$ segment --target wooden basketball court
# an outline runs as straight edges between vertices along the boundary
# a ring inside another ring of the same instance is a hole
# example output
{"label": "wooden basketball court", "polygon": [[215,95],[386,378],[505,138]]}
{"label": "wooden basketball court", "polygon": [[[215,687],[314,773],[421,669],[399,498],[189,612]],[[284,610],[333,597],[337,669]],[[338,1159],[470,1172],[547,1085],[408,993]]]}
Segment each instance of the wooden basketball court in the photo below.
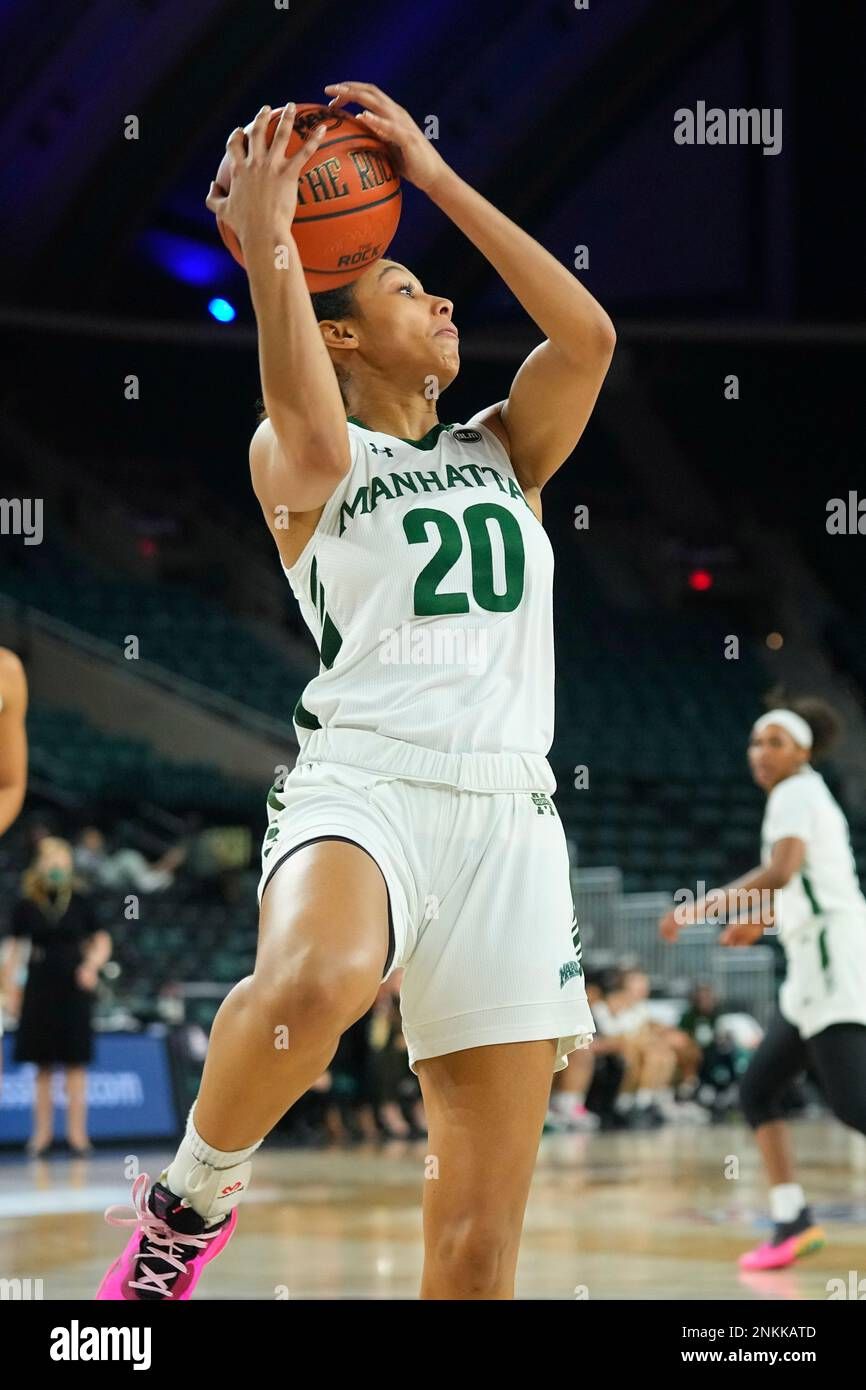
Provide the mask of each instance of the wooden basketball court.
{"label": "wooden basketball court", "polygon": [[[526,1299],[655,1299],[826,1300],[828,1280],[866,1277],[866,1140],[831,1121],[813,1120],[795,1126],[801,1181],[829,1238],[825,1249],[791,1270],[761,1275],[740,1275],[735,1257],[767,1236],[765,1189],[751,1136],[739,1125],[608,1135],[544,1137],[527,1217],[518,1280],[518,1297]],[[197,1299],[415,1299],[422,1265],[420,1202],[427,1149],[423,1142],[313,1151],[268,1147],[255,1158],[253,1184],[242,1208],[237,1234],[203,1279]],[[105,1205],[128,1202],[129,1184],[122,1176],[128,1151],[101,1152],[92,1159],[0,1159],[0,1277],[41,1280],[45,1300],[90,1299],[110,1259],[119,1252],[127,1236],[102,1220]],[[140,1166],[155,1176],[171,1155],[167,1149],[139,1154]]]}

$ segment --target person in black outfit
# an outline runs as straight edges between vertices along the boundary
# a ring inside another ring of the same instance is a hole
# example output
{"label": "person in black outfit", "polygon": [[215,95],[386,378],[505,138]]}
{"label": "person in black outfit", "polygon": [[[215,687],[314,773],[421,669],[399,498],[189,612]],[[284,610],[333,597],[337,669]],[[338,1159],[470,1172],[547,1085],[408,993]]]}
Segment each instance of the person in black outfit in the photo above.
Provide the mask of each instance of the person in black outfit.
{"label": "person in black outfit", "polygon": [[24,877],[23,894],[13,909],[10,932],[14,943],[6,962],[7,998],[19,995],[15,982],[24,941],[31,943],[28,973],[20,1005],[14,1060],[37,1064],[33,1133],[27,1151],[37,1157],[51,1146],[53,1135],[52,1074],[59,1065],[66,1069],[68,1145],[78,1155],[90,1150],[86,1126],[86,1067],[92,1056],[91,1010],[99,972],[111,954],[110,935],[97,927],[91,904],[73,891],[73,857],[69,843],[51,836],[42,841],[34,864]]}

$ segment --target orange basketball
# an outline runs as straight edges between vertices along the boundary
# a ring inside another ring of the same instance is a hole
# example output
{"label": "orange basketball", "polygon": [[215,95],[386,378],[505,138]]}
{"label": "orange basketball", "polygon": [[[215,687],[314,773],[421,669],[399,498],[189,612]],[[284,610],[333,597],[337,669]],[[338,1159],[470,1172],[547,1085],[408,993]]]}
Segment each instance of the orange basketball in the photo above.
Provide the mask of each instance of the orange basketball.
{"label": "orange basketball", "polygon": [[[291,231],[299,250],[307,285],[312,293],[349,284],[387,251],[399,223],[402,197],[399,177],[394,170],[386,146],[348,113],[316,104],[297,104],[293,128],[284,154],[294,156],[312,129],[324,120],[328,129],[310,161],[303,168],[298,181],[298,203]],[[244,266],[240,244],[231,227],[218,217],[217,224],[223,240],[235,259]],[[226,153],[216,174],[216,183],[228,194],[231,178],[231,163]],[[267,142],[270,147],[282,108],[273,111],[267,130]],[[247,136],[253,123],[244,127]]]}

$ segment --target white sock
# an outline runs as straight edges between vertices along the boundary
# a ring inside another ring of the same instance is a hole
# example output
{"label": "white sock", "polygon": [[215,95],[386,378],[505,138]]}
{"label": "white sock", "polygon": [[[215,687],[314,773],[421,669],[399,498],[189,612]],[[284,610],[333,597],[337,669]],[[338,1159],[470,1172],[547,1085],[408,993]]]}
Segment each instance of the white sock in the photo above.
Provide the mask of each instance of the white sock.
{"label": "white sock", "polygon": [[671,1106],[674,1102],[674,1095],[672,1087],[663,1087],[652,1092],[653,1099],[659,1104],[663,1106]]}
{"label": "white sock", "polygon": [[789,1183],[772,1186],[769,1195],[771,1216],[775,1223],[788,1223],[796,1219],[806,1204],[805,1197],[802,1187],[796,1183]]}
{"label": "white sock", "polygon": [[638,1089],[636,1096],[636,1105],[641,1108],[645,1107],[652,1103],[655,1094],[652,1089],[643,1087]]}
{"label": "white sock", "polygon": [[585,1101],[585,1093],[559,1090],[551,1095],[550,1108],[554,1113],[562,1115],[570,1114],[575,1108],[582,1107]]}
{"label": "white sock", "polygon": [[634,1093],[630,1092],[626,1093],[620,1093],[617,1097],[614,1103],[614,1109],[619,1113],[626,1113],[632,1109],[635,1100]]}
{"label": "white sock", "polygon": [[195,1104],[190,1110],[187,1122],[186,1134],[189,1139],[192,1152],[199,1161],[221,1170],[229,1168],[249,1159],[261,1144],[263,1139],[248,1147],[237,1151],[221,1151],[210,1146],[203,1140],[196,1130],[194,1120]]}
{"label": "white sock", "polygon": [[249,1160],[263,1140],[239,1151],[220,1151],[207,1144],[194,1127],[194,1104],[189,1113],[185,1135],[172,1162],[161,1178],[170,1190],[185,1201],[209,1223],[219,1220],[238,1204],[248,1184],[252,1166]]}

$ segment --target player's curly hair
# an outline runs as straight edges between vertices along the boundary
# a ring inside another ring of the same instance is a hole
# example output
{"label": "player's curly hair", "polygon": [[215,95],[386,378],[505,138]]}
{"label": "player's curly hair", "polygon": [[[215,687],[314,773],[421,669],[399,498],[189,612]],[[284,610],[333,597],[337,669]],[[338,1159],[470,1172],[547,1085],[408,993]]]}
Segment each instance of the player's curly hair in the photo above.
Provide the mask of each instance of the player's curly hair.
{"label": "player's curly hair", "polygon": [[764,698],[765,709],[789,709],[804,719],[811,729],[813,737],[812,760],[819,761],[826,757],[844,732],[845,724],[841,715],[835,707],[821,697],[807,696],[790,697],[782,684],[773,688]]}
{"label": "player's curly hair", "polygon": [[[333,289],[311,293],[311,299],[317,322],[321,322],[328,319],[340,319],[348,317],[361,318],[360,308],[355,297],[355,281]],[[347,387],[348,375],[344,368],[335,364],[337,379],[344,406],[348,410]],[[259,423],[268,417],[263,401],[257,402],[258,413],[257,418]]]}

